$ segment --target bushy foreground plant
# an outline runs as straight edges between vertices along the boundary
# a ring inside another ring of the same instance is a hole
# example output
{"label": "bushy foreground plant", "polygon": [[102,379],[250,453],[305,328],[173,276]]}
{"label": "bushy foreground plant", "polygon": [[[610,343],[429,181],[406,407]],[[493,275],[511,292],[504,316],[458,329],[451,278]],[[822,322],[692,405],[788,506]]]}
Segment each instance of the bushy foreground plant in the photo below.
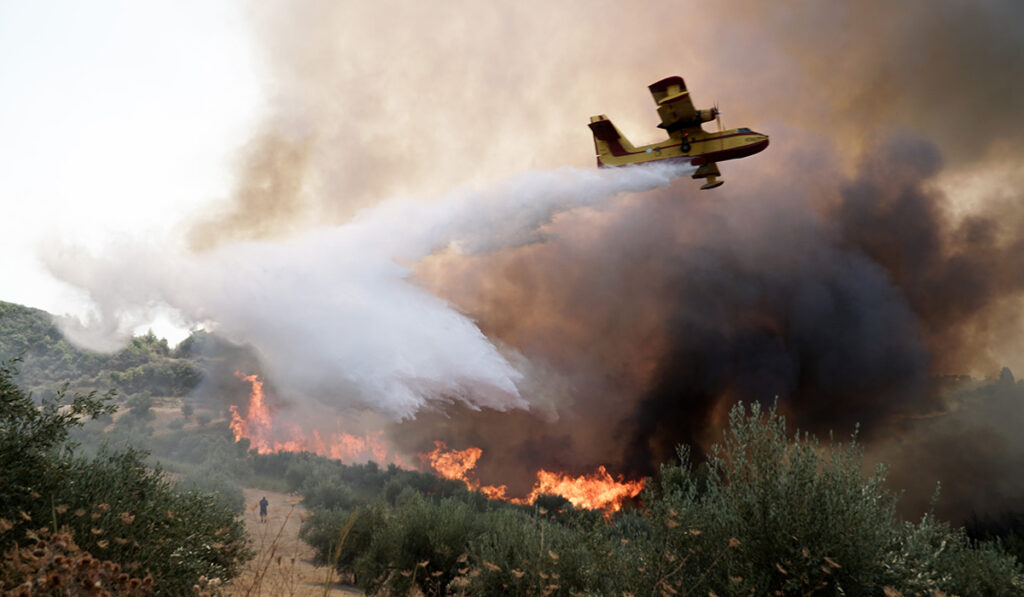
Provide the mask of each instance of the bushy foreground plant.
{"label": "bushy foreground plant", "polygon": [[866,477],[862,474],[863,454],[856,442],[820,442],[806,434],[788,435],[783,417],[756,404],[748,409],[738,404],[731,412],[727,432],[701,468],[692,467],[684,450],[678,464],[664,466],[642,496],[643,508],[621,513],[607,520],[597,514],[570,510],[557,515],[537,505],[530,508],[495,502],[478,505],[464,495],[440,496],[405,487],[395,499],[384,500],[384,492],[368,506],[354,506],[350,493],[321,486],[316,490],[320,504],[304,527],[304,537],[317,548],[321,562],[333,563],[340,572],[350,574],[370,593],[407,594],[414,586],[427,595],[623,595],[900,595],[1024,595],[1024,574],[1019,563],[994,543],[973,544],[962,531],[927,516],[917,524],[899,521],[895,514],[896,495],[886,489],[884,467]]}
{"label": "bushy foreground plant", "polygon": [[233,481],[231,475],[212,466],[202,466],[187,473],[177,483],[179,491],[194,491],[200,493],[208,494],[214,498],[217,505],[222,508],[235,514],[241,514],[245,508],[245,501],[244,494],[240,486]]}
{"label": "bushy foreground plant", "polygon": [[[884,487],[886,471],[881,466],[868,478],[862,476],[863,453],[852,438],[848,444],[829,443],[824,445],[805,433],[788,438],[784,418],[771,409],[764,416],[756,403],[748,414],[740,406],[731,411],[728,428],[721,443],[713,448],[709,466],[710,476],[706,493],[696,501],[708,511],[707,529],[718,540],[738,539],[739,544],[722,567],[729,576],[739,577],[757,593],[790,592],[804,593],[823,589],[850,595],[878,594],[884,582],[882,554],[886,553],[894,536],[896,497]],[[683,501],[679,508],[692,507]]]}
{"label": "bushy foreground plant", "polygon": [[[885,468],[879,465],[871,476],[863,476],[863,451],[855,440],[823,443],[806,434],[787,435],[784,418],[773,408],[764,413],[756,403],[746,410],[741,404],[733,408],[723,440],[713,448],[703,477],[694,473],[683,451],[680,464],[662,468],[659,480],[646,494],[650,522],[651,541],[678,557],[690,553],[698,569],[707,570],[709,584],[718,595],[777,594],[880,595],[886,590],[910,595],[943,592],[960,595],[1024,595],[1024,572],[1016,561],[993,544],[972,545],[962,531],[926,515],[919,523],[900,522],[895,515],[896,495],[885,488]],[[708,560],[723,542],[732,546],[718,562]],[[692,542],[686,551],[675,545],[679,540]],[[697,531],[696,541],[686,536]]]}
{"label": "bushy foreground plant", "polygon": [[105,595],[113,597],[136,597],[153,594],[153,576],[134,577],[123,571],[119,564],[109,561],[101,561],[78,547],[70,533],[64,532],[51,534],[45,531],[38,535],[32,534],[29,547],[13,548],[4,554],[0,567],[0,591],[12,597],[30,597],[40,595]]}
{"label": "bushy foreground plant", "polygon": [[93,394],[66,398],[64,392],[38,408],[13,382],[14,367],[3,363],[0,370],[0,553],[31,544],[33,533],[69,529],[76,544],[96,558],[113,561],[127,573],[138,576],[152,575],[156,594],[185,595],[201,576],[227,579],[235,575],[248,553],[242,524],[210,494],[197,491],[179,491],[161,472],[145,466],[144,454],[137,451],[103,452],[91,459],[74,456],[68,434],[70,429],[81,424],[83,418],[110,411],[109,402]]}

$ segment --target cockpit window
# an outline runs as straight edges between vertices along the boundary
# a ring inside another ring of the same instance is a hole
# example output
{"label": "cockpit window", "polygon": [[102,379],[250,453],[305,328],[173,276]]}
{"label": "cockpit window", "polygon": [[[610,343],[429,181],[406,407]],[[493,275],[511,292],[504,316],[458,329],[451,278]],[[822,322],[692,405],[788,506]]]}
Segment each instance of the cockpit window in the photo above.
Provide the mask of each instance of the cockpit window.
{"label": "cockpit window", "polygon": [[752,134],[752,133],[751,129],[747,128],[739,128],[738,131],[740,133],[745,133]]}

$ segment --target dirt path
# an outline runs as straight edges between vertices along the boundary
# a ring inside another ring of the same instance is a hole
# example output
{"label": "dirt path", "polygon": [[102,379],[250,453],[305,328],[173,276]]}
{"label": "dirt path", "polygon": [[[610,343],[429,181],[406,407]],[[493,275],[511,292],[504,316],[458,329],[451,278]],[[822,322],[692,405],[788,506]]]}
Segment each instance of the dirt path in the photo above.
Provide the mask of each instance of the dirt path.
{"label": "dirt path", "polygon": [[[286,596],[303,597],[338,596],[351,597],[364,595],[357,589],[333,583],[328,593],[324,593],[324,585],[328,572],[327,567],[315,567],[312,563],[314,549],[299,539],[299,529],[307,513],[298,503],[300,497],[286,494],[248,488],[244,490],[247,507],[243,515],[249,535],[257,554],[241,574],[227,588],[227,594],[232,596],[269,597]],[[269,503],[267,523],[260,523],[258,501],[265,495]]]}

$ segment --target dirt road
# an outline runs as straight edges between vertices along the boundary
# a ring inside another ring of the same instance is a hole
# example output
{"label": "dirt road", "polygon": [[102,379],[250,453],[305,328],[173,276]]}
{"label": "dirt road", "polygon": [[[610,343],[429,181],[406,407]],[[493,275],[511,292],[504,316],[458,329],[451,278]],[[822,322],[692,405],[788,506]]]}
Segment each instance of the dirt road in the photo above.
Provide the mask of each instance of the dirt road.
{"label": "dirt road", "polygon": [[[311,563],[315,551],[299,538],[299,529],[307,513],[298,503],[300,497],[257,489],[244,489],[247,507],[243,515],[249,535],[257,554],[247,565],[242,574],[227,587],[227,594],[232,596],[263,597],[321,597],[326,595],[332,597],[351,597],[364,595],[359,590],[334,583],[324,592],[329,570],[325,567],[316,567]],[[260,523],[258,501],[265,495],[269,503],[267,523]]]}

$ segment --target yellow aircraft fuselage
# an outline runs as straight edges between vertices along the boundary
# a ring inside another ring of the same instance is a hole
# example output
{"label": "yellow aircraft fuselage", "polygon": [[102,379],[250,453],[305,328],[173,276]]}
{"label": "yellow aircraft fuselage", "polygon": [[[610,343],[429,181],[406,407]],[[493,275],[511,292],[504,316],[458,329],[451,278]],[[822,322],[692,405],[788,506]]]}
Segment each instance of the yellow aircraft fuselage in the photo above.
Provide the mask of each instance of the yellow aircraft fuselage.
{"label": "yellow aircraft fuselage", "polygon": [[669,138],[658,143],[635,147],[625,138],[605,115],[591,117],[589,126],[593,132],[598,167],[623,166],[662,160],[670,160],[699,166],[692,178],[707,178],[707,183],[701,188],[708,189],[722,185],[716,162],[749,156],[764,150],[769,144],[768,136],[743,128],[712,132],[703,131],[701,124],[715,119],[718,115],[717,109],[694,110],[684,83],[680,77],[670,77],[649,86],[663,122],[658,126],[669,131]]}

